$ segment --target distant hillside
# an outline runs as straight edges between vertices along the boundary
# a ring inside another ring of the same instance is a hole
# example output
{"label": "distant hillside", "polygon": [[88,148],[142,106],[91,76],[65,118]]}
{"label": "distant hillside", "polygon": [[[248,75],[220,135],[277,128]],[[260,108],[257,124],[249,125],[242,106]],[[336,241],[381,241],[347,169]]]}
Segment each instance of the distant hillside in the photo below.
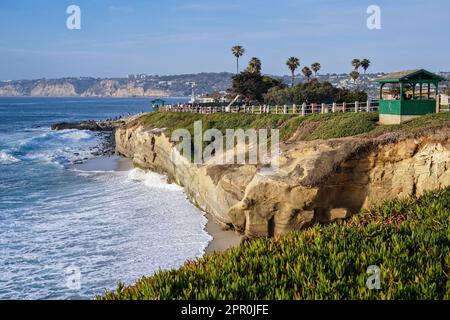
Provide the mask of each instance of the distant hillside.
{"label": "distant hillside", "polygon": [[[161,76],[140,74],[121,78],[108,78],[104,79],[88,77],[73,78],[25,80],[11,81],[0,81],[0,96],[72,96],[95,97],[124,97],[169,96],[192,96],[192,86],[195,82],[194,90],[196,95],[201,95],[224,91],[231,87],[231,79],[234,74],[224,72],[222,73],[205,73]],[[317,76],[320,81],[328,81],[334,86],[352,90],[357,89],[364,89],[373,100],[378,94],[378,85],[373,81],[383,73],[362,75],[356,83],[350,79],[348,74],[321,74]],[[291,76],[272,76],[283,80],[286,84],[290,84]],[[296,75],[296,83],[306,81],[305,77],[301,75]],[[441,72],[441,76],[450,77],[450,73]],[[446,90],[446,84],[442,83],[441,91]]]}
{"label": "distant hillside", "polygon": [[198,74],[174,75],[163,76],[151,75],[131,75],[126,78],[112,78],[104,79],[86,77],[78,78],[45,79],[29,80],[7,81],[0,82],[0,96],[71,96],[94,97],[135,97],[158,96],[190,96],[192,93],[192,86],[195,82],[195,94],[203,94],[218,91],[224,91],[231,86],[231,78],[233,74],[229,73],[200,73]]}

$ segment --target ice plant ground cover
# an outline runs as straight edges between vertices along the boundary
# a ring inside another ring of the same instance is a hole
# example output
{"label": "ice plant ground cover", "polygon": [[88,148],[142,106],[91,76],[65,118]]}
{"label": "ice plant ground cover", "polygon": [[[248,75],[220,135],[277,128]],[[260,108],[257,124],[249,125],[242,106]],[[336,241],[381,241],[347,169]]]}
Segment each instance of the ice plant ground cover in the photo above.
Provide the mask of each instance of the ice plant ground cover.
{"label": "ice plant ground cover", "polygon": [[[318,226],[277,239],[258,239],[220,254],[207,255],[200,259],[188,262],[179,269],[159,272],[152,276],[141,279],[135,284],[126,288],[121,282],[116,291],[109,291],[101,298],[108,299],[450,299],[450,187],[444,190],[428,193],[417,199],[402,199],[384,203],[368,211],[364,211],[343,223]],[[366,284],[369,276],[367,270],[369,266],[378,266],[381,273],[381,290],[369,289]]]}
{"label": "ice plant ground cover", "polygon": [[441,126],[450,123],[450,113],[430,114],[400,125],[386,126],[378,125],[379,116],[377,112],[365,113],[344,113],[316,114],[303,117],[297,115],[263,114],[223,113],[206,114],[175,112],[168,113],[164,112],[151,112],[136,121],[154,128],[165,129],[166,135],[170,137],[173,132],[178,129],[188,129],[193,135],[195,121],[202,121],[202,130],[219,129],[224,135],[227,129],[279,129],[280,141],[285,141],[293,137],[296,133],[300,133],[296,139],[305,140],[326,139],[339,138],[358,135],[372,136],[394,131],[413,131],[417,129],[421,129]]}

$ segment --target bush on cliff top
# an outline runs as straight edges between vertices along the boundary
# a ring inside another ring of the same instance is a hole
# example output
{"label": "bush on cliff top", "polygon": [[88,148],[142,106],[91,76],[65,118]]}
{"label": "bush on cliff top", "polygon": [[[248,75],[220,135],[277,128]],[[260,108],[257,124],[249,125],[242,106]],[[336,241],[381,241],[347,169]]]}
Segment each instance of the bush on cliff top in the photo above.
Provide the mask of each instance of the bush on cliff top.
{"label": "bush on cliff top", "polygon": [[[356,216],[341,225],[316,226],[303,232],[290,234],[277,240],[271,239],[256,240],[221,254],[208,255],[198,260],[189,262],[177,270],[159,272],[153,276],[140,279],[134,286],[124,287],[121,283],[115,292],[106,292],[104,298],[109,299],[450,299],[450,187],[445,190],[427,194],[419,199],[393,201]],[[366,272],[371,264],[381,268],[381,290],[369,290],[365,284],[369,276]]]}
{"label": "bush on cliff top", "polygon": [[170,135],[174,130],[182,128],[187,129],[193,134],[194,121],[202,120],[204,130],[211,128],[215,128],[225,133],[225,129],[269,129],[276,128],[280,130],[280,139],[284,141],[292,137],[298,130],[302,131],[302,128],[309,128],[301,137],[302,140],[309,140],[339,138],[364,134],[370,135],[401,130],[406,130],[410,131],[415,129],[441,125],[445,123],[450,123],[450,113],[433,114],[421,117],[412,121],[400,125],[390,126],[381,126],[377,125],[378,119],[378,113],[346,113],[316,114],[304,117],[291,115],[271,114],[218,113],[207,115],[203,114],[174,112],[175,113],[153,112],[142,117],[140,121],[144,124],[157,128],[166,128],[168,134]]}

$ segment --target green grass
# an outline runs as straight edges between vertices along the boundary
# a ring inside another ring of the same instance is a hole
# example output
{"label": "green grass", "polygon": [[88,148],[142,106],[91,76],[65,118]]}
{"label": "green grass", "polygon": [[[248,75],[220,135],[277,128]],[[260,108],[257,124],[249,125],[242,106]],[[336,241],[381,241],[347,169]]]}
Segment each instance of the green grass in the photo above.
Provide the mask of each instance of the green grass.
{"label": "green grass", "polygon": [[285,141],[292,137],[297,131],[308,127],[313,121],[316,125],[310,130],[301,135],[303,140],[327,139],[361,135],[369,136],[396,131],[412,131],[423,128],[450,124],[450,113],[431,114],[400,125],[388,126],[378,126],[378,113],[343,113],[315,114],[304,117],[291,115],[228,113],[217,113],[208,115],[193,113],[176,113],[154,112],[142,117],[139,121],[144,124],[157,128],[166,128],[166,132],[169,136],[175,129],[188,129],[192,135],[195,121],[202,120],[203,130],[215,128],[224,133],[226,129],[271,129],[275,128],[280,130],[280,140]]}
{"label": "green grass", "polygon": [[408,122],[398,125],[384,126],[380,126],[376,128],[371,133],[371,135],[376,135],[388,132],[401,131],[408,132],[412,132],[420,129],[437,127],[445,125],[450,125],[450,112],[444,112],[436,114],[430,114],[420,117]]}
{"label": "green grass", "polygon": [[[105,292],[105,299],[450,299],[450,187],[448,189],[427,194],[419,199],[401,200],[386,203],[370,211],[363,212],[340,225],[316,226],[303,232],[290,234],[279,239],[263,239],[250,242],[221,254],[208,255],[198,260],[189,262],[177,270],[161,271],[150,277],[140,279],[134,286],[124,287],[121,283],[115,292]],[[371,290],[366,287],[367,268],[374,264],[381,268],[381,290]]]}

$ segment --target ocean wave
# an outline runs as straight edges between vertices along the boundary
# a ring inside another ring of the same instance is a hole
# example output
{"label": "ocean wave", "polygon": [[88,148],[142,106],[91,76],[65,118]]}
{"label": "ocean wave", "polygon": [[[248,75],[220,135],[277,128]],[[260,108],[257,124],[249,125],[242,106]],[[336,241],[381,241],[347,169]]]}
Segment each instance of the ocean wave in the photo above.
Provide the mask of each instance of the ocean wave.
{"label": "ocean wave", "polygon": [[70,130],[66,131],[60,131],[63,133],[58,137],[61,139],[66,139],[75,141],[86,140],[95,138],[90,132],[77,130],[75,131]]}
{"label": "ocean wave", "polygon": [[6,152],[2,151],[0,151],[0,164],[11,164],[16,163],[21,161],[21,160],[13,156]]}
{"label": "ocean wave", "polygon": [[150,171],[145,171],[139,168],[133,168],[128,174],[128,179],[132,181],[139,182],[143,182],[147,187],[154,188],[159,188],[177,190],[182,190],[182,188],[174,184],[169,184],[166,176],[161,175]]}
{"label": "ocean wave", "polygon": [[[39,195],[39,201],[23,203],[21,207],[13,206],[2,212],[6,220],[0,221],[0,230],[3,236],[0,242],[3,252],[0,262],[3,283],[0,287],[0,299],[74,299],[74,292],[65,286],[67,267],[77,267],[82,273],[82,288],[76,292],[80,298],[86,299],[101,293],[105,288],[113,289],[119,279],[126,283],[131,284],[144,275],[150,275],[159,270],[168,270],[179,267],[187,260],[201,257],[212,237],[204,230],[207,220],[193,205],[188,202],[182,190],[167,190],[160,187],[165,178],[156,174],[149,174],[141,169],[121,172],[101,173],[86,172],[87,179],[75,179],[65,184],[55,192],[48,190]],[[151,181],[157,185],[150,187],[144,183]],[[131,171],[133,179],[129,179]]]}
{"label": "ocean wave", "polygon": [[99,151],[99,147],[101,140],[99,135],[93,132],[77,130],[70,130],[54,131],[46,130],[41,134],[21,140],[14,148],[16,153],[21,155],[25,160],[40,160],[46,162],[52,162],[64,166],[74,162],[88,159],[94,157],[94,154]]}

